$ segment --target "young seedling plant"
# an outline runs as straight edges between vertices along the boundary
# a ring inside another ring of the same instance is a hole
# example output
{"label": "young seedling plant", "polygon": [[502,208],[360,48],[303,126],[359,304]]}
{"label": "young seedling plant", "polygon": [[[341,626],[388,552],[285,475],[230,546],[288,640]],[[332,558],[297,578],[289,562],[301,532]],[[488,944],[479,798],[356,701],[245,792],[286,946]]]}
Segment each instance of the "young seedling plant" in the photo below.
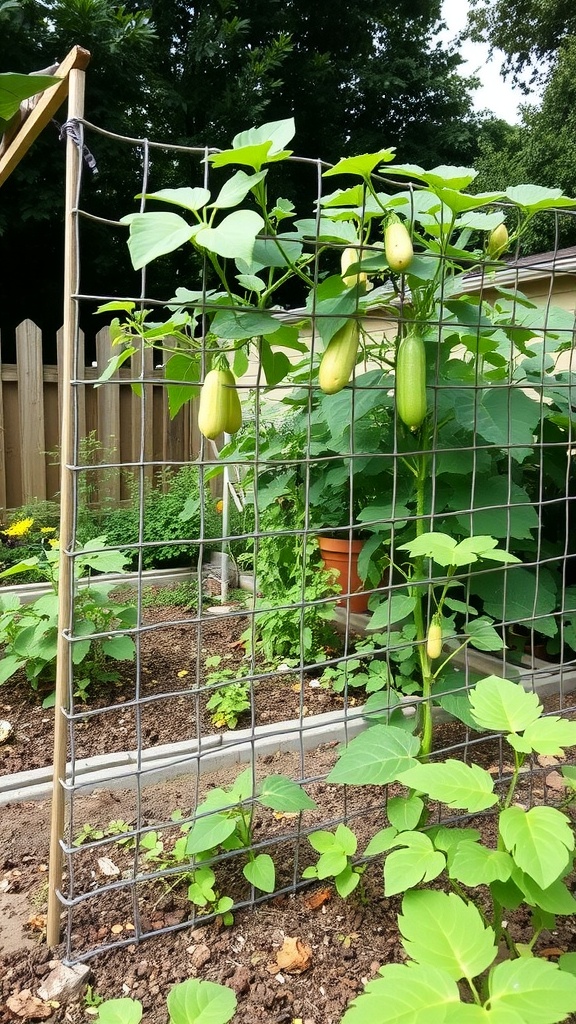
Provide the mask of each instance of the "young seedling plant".
{"label": "young seedling plant", "polygon": [[[211,876],[203,873],[212,870],[210,863],[217,857],[218,852],[244,851],[247,861],[243,868],[243,875],[252,887],[271,894],[275,887],[275,864],[269,853],[256,853],[253,847],[252,818],[255,802],[282,813],[295,813],[315,808],[316,804],[297,783],[281,775],[270,775],[255,790],[252,770],[249,766],[236,779],[230,789],[216,788],[210,791],[204,801],[196,808],[195,821],[187,836],[185,850],[187,856],[201,862],[201,878],[194,880],[201,888],[205,881],[211,889]],[[194,888],[188,895],[197,903],[198,889]]]}
{"label": "young seedling plant", "polygon": [[[167,997],[167,1007],[170,1024],[228,1024],[236,1010],[237,1000],[234,992],[228,987],[204,980],[194,978],[173,986]],[[130,998],[109,999],[98,1005],[97,1021],[101,1024],[140,1024],[143,1012],[141,1002]]]}
{"label": "young seedling plant", "polygon": [[[395,571],[405,580],[405,586],[397,586],[390,597],[380,601],[369,623],[372,629],[402,623],[409,628],[408,637],[414,638],[398,646],[404,657],[415,655],[409,662],[417,681],[410,692],[421,692],[422,699],[418,704],[422,756],[428,755],[432,747],[432,708],[433,700],[454,711],[450,680],[445,670],[455,655],[469,644],[482,651],[496,651],[503,648],[504,642],[490,617],[478,614],[476,609],[466,598],[466,589],[470,576],[468,569],[471,565],[485,561],[508,564],[519,563],[517,557],[497,546],[497,539],[487,536],[468,537],[459,542],[444,532],[421,532],[418,522],[416,538],[398,546],[398,551],[406,551],[411,558],[407,565],[395,565]],[[405,676],[405,670],[396,675],[400,690],[413,681]],[[456,646],[450,651],[444,652],[444,637],[456,638]],[[433,575],[432,562],[444,569],[444,575]],[[456,628],[456,614],[466,619],[460,630]],[[373,712],[379,703],[376,698],[368,708]],[[389,694],[399,700],[393,685]]]}
{"label": "young seedling plant", "polygon": [[[517,800],[523,764],[534,755],[563,755],[566,748],[576,745],[576,722],[545,714],[537,696],[508,680],[492,676],[481,680],[469,693],[470,713],[478,729],[501,735],[510,749],[514,765],[502,796],[488,770],[450,758],[434,764],[425,758],[419,738],[392,725],[375,725],[351,741],[328,776],[328,782],[355,785],[401,784],[407,791],[388,803],[388,824],[369,843],[369,853],[384,852],[384,892],[387,897],[403,896],[398,922],[407,962],[385,965],[344,1015],[342,1024],[433,1024],[446,1021],[494,1024],[555,1024],[576,1011],[576,973],[573,955],[565,954],[557,964],[537,956],[537,942],[543,930],[555,928],[556,916],[575,914],[576,901],[566,880],[573,867],[575,840],[572,822],[562,810],[551,806],[527,807]],[[494,847],[483,841],[480,832],[473,827],[426,826],[426,800],[439,802],[444,809],[476,816],[494,808],[497,818],[497,840]],[[343,861],[334,860],[329,871],[324,838],[317,867],[324,877],[341,874]],[[532,934],[515,934],[513,912],[520,907],[529,912]],[[341,856],[352,857],[354,844],[350,836],[341,834]],[[427,888],[427,883],[443,878],[448,892]]]}

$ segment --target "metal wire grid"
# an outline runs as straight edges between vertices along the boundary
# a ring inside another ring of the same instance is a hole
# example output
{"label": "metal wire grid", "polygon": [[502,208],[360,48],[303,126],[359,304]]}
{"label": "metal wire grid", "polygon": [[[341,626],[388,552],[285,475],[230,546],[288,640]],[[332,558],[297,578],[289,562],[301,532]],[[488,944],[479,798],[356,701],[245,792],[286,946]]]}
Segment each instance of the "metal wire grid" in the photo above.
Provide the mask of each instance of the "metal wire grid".
{"label": "metal wire grid", "polygon": [[[190,872],[190,865],[155,866],[147,860],[146,837],[154,834],[169,847],[182,825],[193,823],[207,782],[221,779],[221,765],[250,763],[254,788],[263,772],[261,752],[290,749],[292,777],[312,789],[323,787],[329,764],[321,774],[310,752],[329,736],[346,741],[357,729],[363,716],[346,684],[341,715],[332,715],[329,731],[318,731],[318,719],[307,717],[308,678],[322,666],[305,660],[306,577],[303,571],[299,599],[277,607],[299,614],[300,655],[290,674],[300,685],[298,716],[292,720],[263,728],[257,722],[258,695],[263,683],[277,674],[251,656],[249,676],[251,709],[250,729],[218,739],[202,734],[201,705],[207,689],[201,685],[203,636],[208,622],[202,588],[207,539],[202,501],[199,538],[189,542],[197,570],[197,613],[156,622],[144,617],[143,555],[151,544],[143,539],[146,475],[164,469],[169,463],[146,459],[145,411],[157,380],[147,376],[142,352],[131,380],[141,388],[140,457],[128,465],[111,459],[98,468],[99,472],[121,472],[127,468],[136,475],[139,510],[138,575],[136,590],[137,624],[130,632],[136,643],[132,699],[87,710],[74,694],[72,648],[80,639],[73,631],[74,609],[70,608],[69,629],[70,685],[68,709],[61,709],[68,722],[70,763],[64,786],[68,799],[68,822],[62,841],[67,876],[58,896],[66,913],[66,958],[73,963],[157,933],[191,927],[212,917],[190,904],[187,919],[153,928],[149,919],[150,895]],[[254,591],[258,591],[258,553],[262,542],[287,535],[301,538],[303,544],[317,535],[310,519],[309,491],[314,468],[321,463],[344,458],[349,471],[349,523],[341,528],[342,535],[353,535],[354,465],[368,454],[355,448],[354,411],[363,391],[361,383],[351,388],[352,417],[348,452],[327,456],[311,455],[313,387],[309,387],[305,421],[306,447],[300,456],[268,460],[261,442],[265,385],[259,365],[255,382],[240,386],[253,403],[255,454],[251,465],[240,459],[230,464],[240,471],[253,470],[255,482],[254,530],[244,533],[223,533],[221,542],[253,541],[255,569]],[[95,718],[118,714],[133,715],[133,770],[117,769],[109,784],[132,791],[133,807],[129,826],[118,835],[97,838],[78,846],[73,843],[81,825],[77,809],[81,796],[93,787],[78,756],[80,728]],[[507,443],[479,443],[449,448],[439,447],[436,416],[436,441],[432,449],[430,530],[437,521],[469,517],[494,508],[489,496],[478,492],[477,465],[485,451],[508,452],[508,500],[497,505],[507,517],[506,546],[512,541],[511,516],[522,504],[513,501],[513,450],[517,445],[509,432]],[[283,849],[292,867],[282,873],[274,895],[293,891],[302,884],[301,871],[306,862],[304,837],[318,827],[329,828],[343,821],[360,823],[381,815],[387,794],[364,790],[358,795],[341,786],[330,794],[333,813],[325,820],[321,811],[277,823],[268,815],[266,837],[254,844],[253,850]],[[171,775],[186,774],[187,799],[182,821],[175,823],[168,814],[153,822],[145,810],[145,787],[159,776],[144,744],[143,719],[148,714],[170,715],[170,702],[186,698],[190,706],[190,729],[185,750],[181,744],[170,766]],[[166,686],[152,694],[145,692],[142,676],[142,644],[160,630],[177,627],[187,630],[194,648],[195,683],[187,687]],[[262,526],[258,498],[258,475],[266,469],[297,467],[303,481],[304,525],[275,532]],[[572,499],[569,492],[572,432],[569,422],[565,494],[548,499],[543,492],[543,456],[555,447],[566,449],[566,441],[532,443],[542,454],[536,509],[539,520],[533,561],[524,564],[534,568],[537,582],[544,567],[559,560],[546,554],[542,520],[545,509],[556,509],[565,523],[565,546],[561,557],[564,585],[569,567]],[[471,457],[470,499],[460,510],[437,510],[436,467],[441,458],[466,451]],[[209,187],[208,149],[192,149],[118,136],[83,121],[83,130],[135,149],[142,168],[141,194],[148,192],[151,157],[157,149],[203,160],[203,185]],[[72,394],[62,398],[72,403],[75,424],[74,461],[75,499],[71,549],[65,553],[71,573],[77,553],[81,476],[95,469],[80,462],[79,389],[87,383],[76,356]],[[252,907],[268,898],[248,884],[238,887],[237,851],[229,851],[211,860],[217,872],[233,880],[235,908]],[[391,452],[373,452],[393,469],[390,557],[393,562],[398,530],[407,518],[396,514],[398,469],[403,452],[396,434]],[[145,269],[138,296],[84,294],[78,280],[74,297],[78,307],[121,298],[133,299],[141,309],[163,306],[169,297],[148,297]],[[94,861],[107,851],[113,860],[121,843],[132,848],[131,863],[118,879],[101,882],[94,877]],[[103,911],[130,918],[129,931],[120,936],[107,932],[96,941],[81,941],[88,922],[102,916]],[[343,652],[325,663],[345,666],[355,656],[350,637],[354,621],[346,593],[338,599],[343,602]],[[473,761],[476,750],[487,738],[466,732],[443,750]],[[95,216],[80,206],[81,182],[79,175],[76,217],[76,242],[80,253],[82,219],[92,220],[116,232],[120,223]],[[248,608],[222,616],[249,628],[254,653],[258,611],[255,601]],[[195,463],[201,493],[206,493],[205,473],[218,461],[204,443]],[[576,658],[557,666],[557,696],[560,707],[565,707],[565,679],[572,683]],[[553,260],[545,270],[549,290],[538,327],[547,330],[556,275]],[[481,385],[478,378],[457,387],[472,396],[472,430],[475,435]],[[314,176],[318,201],[322,195],[322,162],[292,158]],[[315,356],[319,311],[311,309],[310,359]],[[510,409],[514,391],[527,387],[511,375],[507,385]],[[533,686],[548,669],[535,663],[528,667]],[[505,782],[507,773],[500,743],[496,758],[499,777]],[[391,595],[399,585],[391,578],[373,591]],[[463,658],[463,689],[470,685],[471,661]],[[436,414],[441,386],[437,379],[431,390]],[[492,283],[482,277],[477,283],[480,300]],[[565,613],[576,609],[562,607],[558,612],[562,642]],[[571,374],[561,387],[572,402]],[[441,342],[448,328],[440,321],[434,325]],[[394,645],[382,648],[379,655],[389,661]],[[311,603],[320,606],[337,601],[331,596]],[[530,623],[536,627],[538,615],[535,603]],[[545,366],[546,346],[542,345],[541,362]],[[514,352],[511,346],[509,364],[513,370]],[[499,569],[482,569],[486,577]],[[543,413],[543,388],[538,399]],[[316,281],[322,267],[316,261]],[[517,623],[513,615],[503,625]],[[504,651],[503,672],[508,666]]]}

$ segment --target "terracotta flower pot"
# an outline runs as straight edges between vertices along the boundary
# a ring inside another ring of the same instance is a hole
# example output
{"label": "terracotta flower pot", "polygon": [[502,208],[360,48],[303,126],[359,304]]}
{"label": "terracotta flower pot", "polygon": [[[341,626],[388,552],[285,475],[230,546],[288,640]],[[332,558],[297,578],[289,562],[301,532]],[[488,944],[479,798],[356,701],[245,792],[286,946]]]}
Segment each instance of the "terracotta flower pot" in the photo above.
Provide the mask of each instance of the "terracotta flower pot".
{"label": "terracotta flower pot", "polygon": [[326,569],[334,570],[337,575],[336,582],[341,586],[343,595],[351,594],[350,597],[343,596],[336,604],[340,606],[348,605],[351,613],[367,613],[370,593],[364,592],[364,584],[359,576],[357,567],[358,557],[363,545],[363,540],[354,540],[350,541],[348,537],[335,537],[319,536],[318,541],[319,547]]}

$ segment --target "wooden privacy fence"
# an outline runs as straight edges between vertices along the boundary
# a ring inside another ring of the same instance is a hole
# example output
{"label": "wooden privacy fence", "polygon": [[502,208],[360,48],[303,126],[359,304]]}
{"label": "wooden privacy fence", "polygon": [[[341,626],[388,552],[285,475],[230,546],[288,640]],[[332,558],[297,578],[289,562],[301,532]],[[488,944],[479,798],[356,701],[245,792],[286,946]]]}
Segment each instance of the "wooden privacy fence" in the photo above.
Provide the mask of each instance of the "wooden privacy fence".
{"label": "wooden privacy fence", "polygon": [[[151,480],[158,464],[175,464],[196,458],[200,448],[195,403],[187,403],[172,421],[169,416],[163,367],[154,368],[154,351],[145,350],[144,378],[154,382],[145,385],[145,401],[132,390],[129,382],[139,375],[140,366],[122,367],[109,382],[96,389],[91,382],[99,378],[109,361],[111,346],[108,328],[103,328],[96,337],[96,365],[85,366],[83,337],[78,356],[78,438],[96,438],[99,456],[104,462],[119,464],[145,463],[145,476]],[[0,360],[0,509],[16,509],[27,501],[57,498],[59,487],[58,449],[60,444],[61,370],[59,366],[42,365],[42,331],[28,319],[16,328],[16,364],[5,364]],[[126,481],[118,469],[97,471],[93,475],[94,499],[117,501],[130,496]],[[57,333],[58,362],[61,350],[61,332]]]}

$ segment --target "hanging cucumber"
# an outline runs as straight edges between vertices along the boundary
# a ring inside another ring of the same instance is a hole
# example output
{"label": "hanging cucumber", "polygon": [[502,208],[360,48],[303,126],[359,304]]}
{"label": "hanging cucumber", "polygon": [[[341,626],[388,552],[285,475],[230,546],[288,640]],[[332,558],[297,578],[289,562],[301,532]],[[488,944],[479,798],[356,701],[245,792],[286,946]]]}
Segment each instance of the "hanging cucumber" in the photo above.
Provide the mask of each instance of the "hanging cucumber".
{"label": "hanging cucumber", "polygon": [[201,390],[198,415],[198,427],[203,436],[214,441],[221,433],[234,433],[241,427],[242,417],[240,403],[236,389],[234,376],[229,369],[214,368],[207,373]]}
{"label": "hanging cucumber", "polygon": [[403,272],[409,267],[414,255],[413,247],[410,235],[404,223],[396,219],[389,222],[384,233],[384,242],[386,259],[391,270],[399,273]]}
{"label": "hanging cucumber", "polygon": [[336,333],[330,341],[322,357],[319,369],[319,384],[322,391],[326,394],[335,394],[342,390],[349,382],[357,359],[360,337],[360,329],[357,321],[351,318]]}
{"label": "hanging cucumber", "polygon": [[439,617],[435,614],[428,628],[427,643],[426,647],[429,660],[435,660],[439,658],[442,652],[443,643],[442,640],[442,624]]}
{"label": "hanging cucumber", "polygon": [[509,235],[505,224],[502,223],[492,230],[488,238],[487,249],[488,256],[492,258],[498,258],[501,254],[507,250],[509,243]]}
{"label": "hanging cucumber", "polygon": [[396,358],[396,380],[395,387],[397,416],[410,430],[415,431],[420,427],[427,414],[426,383],[426,361],[424,341],[417,330],[413,329],[400,340]]}
{"label": "hanging cucumber", "polygon": [[360,262],[361,258],[361,251],[353,247],[348,247],[341,253],[341,274],[343,282],[346,287],[352,287],[356,285],[365,291],[367,286],[367,276],[365,272],[355,273],[348,273],[350,267]]}

